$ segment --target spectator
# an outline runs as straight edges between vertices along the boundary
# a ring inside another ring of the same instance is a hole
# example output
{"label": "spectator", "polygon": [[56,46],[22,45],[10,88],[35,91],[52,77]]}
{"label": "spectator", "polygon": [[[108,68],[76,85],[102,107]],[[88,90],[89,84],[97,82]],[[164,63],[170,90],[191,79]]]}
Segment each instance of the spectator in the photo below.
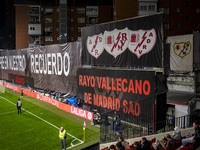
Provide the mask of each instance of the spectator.
{"label": "spectator", "polygon": [[22,87],[21,92],[21,97],[23,97],[23,92],[24,92]]}
{"label": "spectator", "polygon": [[125,150],[125,147],[121,145],[123,144],[120,142],[119,141],[116,145],[117,150]]}
{"label": "spectator", "polygon": [[122,146],[126,147],[124,148],[126,149],[130,149],[129,143],[126,141],[125,142],[122,136],[120,136],[118,141],[122,143]]}
{"label": "spectator", "polygon": [[115,146],[113,145],[111,145],[109,150],[115,150]]}
{"label": "spectator", "polygon": [[182,140],[180,139],[182,138],[181,135],[180,127],[176,126],[174,129],[174,131],[172,135],[172,138],[176,141]]}
{"label": "spectator", "polygon": [[164,147],[165,149],[171,145],[175,144],[175,142],[172,138],[171,140],[171,136],[168,134],[167,133],[166,138],[168,140],[164,140]]}
{"label": "spectator", "polygon": [[143,137],[142,140],[141,145],[141,149],[144,150],[150,150],[150,145],[149,141],[145,138],[147,137]]}
{"label": "spectator", "polygon": [[195,143],[199,144],[200,138],[200,131],[199,122],[198,121],[194,121],[193,124],[194,129],[195,127],[195,134],[193,135],[192,136],[189,132],[186,136],[186,139],[182,139],[182,142],[183,146],[187,146],[185,145]]}
{"label": "spectator", "polygon": [[[171,137],[168,133],[161,141],[159,141],[155,144],[153,144],[154,149],[163,149],[164,147],[164,149],[171,145],[171,140],[172,142]],[[174,141],[173,140],[173,142],[174,142]]]}
{"label": "spectator", "polygon": [[114,124],[116,124],[115,128],[117,136],[120,132],[120,126],[121,122],[120,115],[117,115],[116,123]]}
{"label": "spectator", "polygon": [[59,95],[60,95],[58,91],[56,94],[56,100],[59,100]]}
{"label": "spectator", "polygon": [[141,144],[140,146],[139,142],[134,142],[134,149],[132,150],[141,150]]}
{"label": "spectator", "polygon": [[115,125],[117,118],[116,110],[113,115],[113,132],[115,129]]}
{"label": "spectator", "polygon": [[51,97],[51,90],[49,90],[49,97]]}
{"label": "spectator", "polygon": [[79,98],[77,102],[77,107],[80,108],[81,104],[81,102]]}

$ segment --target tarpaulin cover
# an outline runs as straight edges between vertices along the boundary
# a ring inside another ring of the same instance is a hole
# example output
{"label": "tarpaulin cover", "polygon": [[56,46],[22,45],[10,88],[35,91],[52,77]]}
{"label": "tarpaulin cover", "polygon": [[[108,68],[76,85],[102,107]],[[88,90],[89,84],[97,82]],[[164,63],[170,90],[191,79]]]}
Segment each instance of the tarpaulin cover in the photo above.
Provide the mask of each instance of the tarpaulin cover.
{"label": "tarpaulin cover", "polygon": [[47,90],[58,91],[64,93],[68,93],[72,96],[76,96],[76,71],[80,64],[81,52],[81,43],[77,42],[69,43],[58,45],[60,44],[31,48],[2,52],[0,54],[0,63],[1,75],[3,79],[10,80],[8,76],[14,75],[22,77],[32,77],[34,80],[34,87]]}
{"label": "tarpaulin cover", "polygon": [[91,26],[83,28],[82,33],[82,43],[83,47],[82,60],[82,64],[85,65],[110,66],[117,66],[140,67],[162,67],[162,32],[163,14],[155,14],[153,15],[145,16],[114,22]]}
{"label": "tarpaulin cover", "polygon": [[[84,103],[98,108],[104,110],[116,110],[120,111],[124,114],[130,115],[138,118],[142,117],[145,121],[151,122],[153,117],[153,106],[155,102],[155,71],[142,71],[124,70],[120,69],[120,70],[97,69],[79,68],[77,72],[78,81],[78,85],[77,98],[84,100]],[[124,110],[119,110],[122,108]]]}

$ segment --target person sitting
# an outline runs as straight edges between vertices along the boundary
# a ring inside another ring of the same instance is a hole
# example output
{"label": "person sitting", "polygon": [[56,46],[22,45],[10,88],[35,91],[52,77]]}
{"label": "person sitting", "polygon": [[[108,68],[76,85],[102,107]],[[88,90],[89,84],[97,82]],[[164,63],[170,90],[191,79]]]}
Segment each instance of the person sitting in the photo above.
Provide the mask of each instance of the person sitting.
{"label": "person sitting", "polygon": [[119,141],[116,145],[117,150],[125,150],[125,147],[121,145],[123,144],[120,142]]}
{"label": "person sitting", "polygon": [[180,139],[182,138],[181,135],[180,127],[176,126],[174,129],[174,131],[172,135],[172,139],[174,139],[176,141],[182,140]]}
{"label": "person sitting", "polygon": [[134,149],[132,150],[141,150],[141,144],[140,146],[139,142],[134,142]]}
{"label": "person sitting", "polygon": [[113,145],[111,145],[109,149],[110,150],[115,150],[115,146]]}
{"label": "person sitting", "polygon": [[166,140],[164,140],[164,147],[165,149],[170,146],[174,144],[175,144],[175,139],[174,141],[168,133],[166,136]]}
{"label": "person sitting", "polygon": [[189,134],[191,133],[186,134],[186,139],[182,139],[182,145],[185,146],[188,144],[196,143],[199,144],[200,138],[200,131],[199,122],[198,121],[194,121],[193,124],[193,126],[195,130],[195,134],[193,135]]}
{"label": "person sitting", "polygon": [[147,137],[143,137],[142,140],[141,145],[141,149],[144,150],[150,150],[150,145],[149,141],[145,138]]}
{"label": "person sitting", "polygon": [[[171,145],[171,141],[172,141],[171,137],[168,133],[162,140],[158,141],[155,145],[153,144],[154,149],[163,149],[164,147],[164,149]],[[174,141],[173,142],[174,144]]]}
{"label": "person sitting", "polygon": [[127,141],[124,141],[123,137],[121,135],[118,140],[118,141],[122,143],[122,146],[126,147],[124,148],[126,149],[130,149],[130,147]]}

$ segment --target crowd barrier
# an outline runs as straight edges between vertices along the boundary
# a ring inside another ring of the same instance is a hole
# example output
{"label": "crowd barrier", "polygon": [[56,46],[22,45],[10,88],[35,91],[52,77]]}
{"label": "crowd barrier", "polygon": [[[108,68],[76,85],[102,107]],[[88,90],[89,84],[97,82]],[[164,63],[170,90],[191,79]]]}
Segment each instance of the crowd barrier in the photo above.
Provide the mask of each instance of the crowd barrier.
{"label": "crowd barrier", "polygon": [[[70,113],[86,119],[92,121],[93,121],[93,113],[89,111],[72,106],[61,102],[56,100],[52,98],[38,93],[33,91],[28,90],[23,88],[23,94],[26,95],[33,97],[42,101],[46,102],[55,106],[60,109]],[[22,88],[19,87],[8,83],[4,83],[1,81],[0,80],[0,85],[2,85],[9,89],[11,89],[18,92],[21,92]]]}

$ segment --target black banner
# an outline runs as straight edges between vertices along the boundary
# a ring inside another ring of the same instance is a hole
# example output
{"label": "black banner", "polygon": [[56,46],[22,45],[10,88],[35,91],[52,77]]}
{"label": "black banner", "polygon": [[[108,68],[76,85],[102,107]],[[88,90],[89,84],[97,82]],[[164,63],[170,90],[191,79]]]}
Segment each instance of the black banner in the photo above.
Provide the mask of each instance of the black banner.
{"label": "black banner", "polygon": [[92,106],[96,107],[100,110],[104,110],[104,112],[107,110],[115,110],[119,111],[123,106],[123,114],[129,114],[136,117],[145,116],[150,116],[149,119],[153,120],[153,107],[155,100],[155,71],[143,71],[125,70],[119,69],[121,70],[95,69],[79,68],[77,72],[78,79],[78,83],[77,97],[83,100],[85,104],[88,104]]}
{"label": "black banner", "polygon": [[17,77],[15,82],[18,84],[25,84],[25,79],[31,79],[27,82],[29,86],[46,90],[59,91],[57,92],[68,93],[72,96],[76,96],[76,90],[77,86],[76,75],[77,68],[80,66],[81,54],[81,43],[77,42],[72,42],[74,43],[58,44],[31,48],[1,52],[0,53],[0,64],[1,78],[8,80],[14,80],[13,75]]}
{"label": "black banner", "polygon": [[82,60],[83,65],[114,66],[142,67],[162,67],[162,28],[163,16],[164,15],[160,14],[153,15],[133,18],[121,21],[113,22],[99,25],[91,26],[83,28],[82,33],[82,43],[83,47]]}

